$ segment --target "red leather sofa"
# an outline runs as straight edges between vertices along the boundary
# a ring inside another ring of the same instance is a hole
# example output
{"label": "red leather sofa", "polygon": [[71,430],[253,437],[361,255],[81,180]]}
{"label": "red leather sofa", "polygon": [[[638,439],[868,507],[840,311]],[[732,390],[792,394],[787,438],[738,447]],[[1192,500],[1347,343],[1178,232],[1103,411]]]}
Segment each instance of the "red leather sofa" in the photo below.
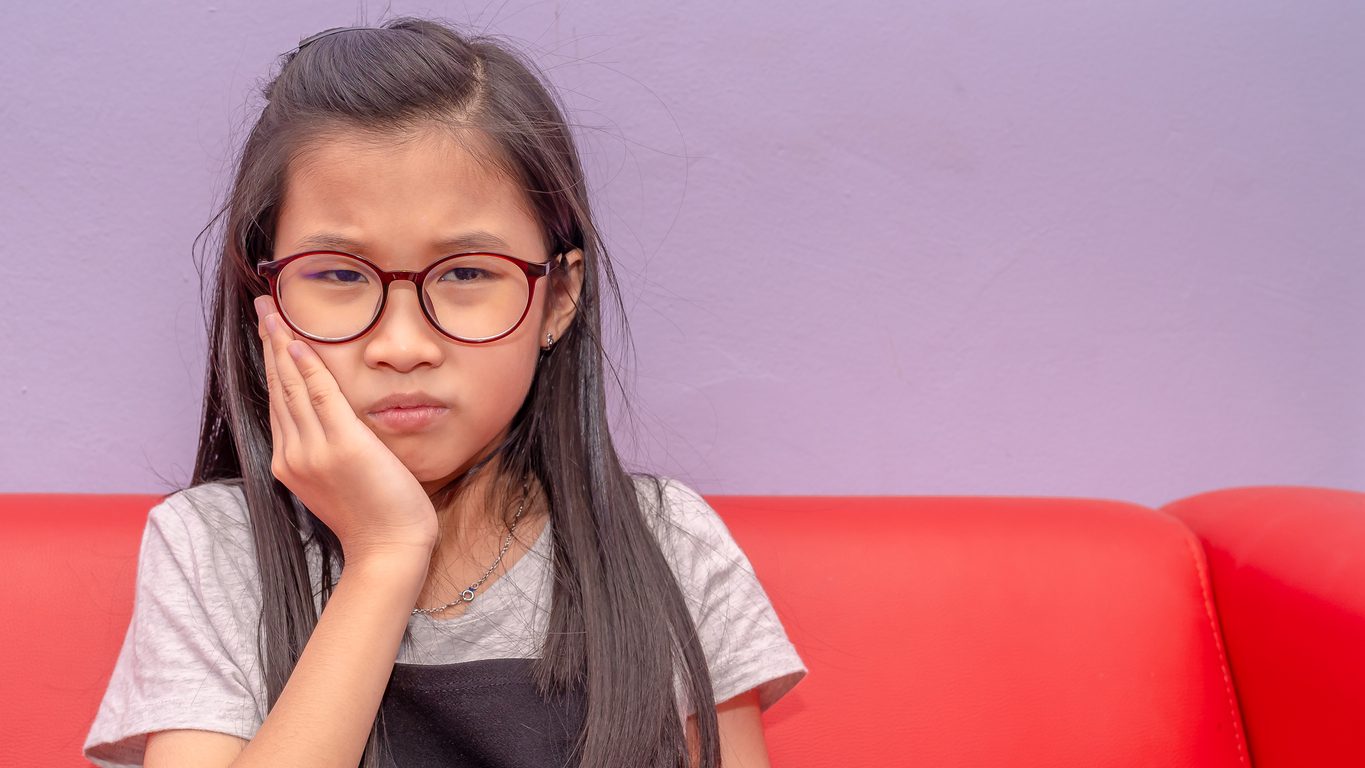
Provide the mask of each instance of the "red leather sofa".
{"label": "red leather sofa", "polygon": [[[959,497],[708,497],[750,557],[811,674],[764,715],[772,761],[779,768],[843,766],[1182,766],[1365,766],[1365,762],[1365,567],[1365,492],[1303,487],[1242,487],[1201,494],[1155,509],[1120,501],[1072,498]],[[0,686],[0,766],[82,766],[81,746],[129,621],[140,532],[156,496],[0,495]]]}

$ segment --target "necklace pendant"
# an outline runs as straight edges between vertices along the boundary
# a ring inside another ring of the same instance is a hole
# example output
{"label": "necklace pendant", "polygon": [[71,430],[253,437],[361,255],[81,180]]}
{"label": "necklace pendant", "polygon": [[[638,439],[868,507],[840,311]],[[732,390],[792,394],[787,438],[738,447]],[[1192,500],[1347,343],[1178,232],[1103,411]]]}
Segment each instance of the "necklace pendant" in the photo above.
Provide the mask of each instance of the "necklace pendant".
{"label": "necklace pendant", "polygon": [[506,553],[511,543],[515,529],[525,509],[526,497],[529,492],[529,481],[523,484],[523,496],[500,552],[494,562],[477,582],[464,590],[460,594],[456,599],[440,607],[431,609],[415,608],[411,611],[413,615],[438,613],[461,603],[469,603],[473,601],[476,589],[491,575]]}

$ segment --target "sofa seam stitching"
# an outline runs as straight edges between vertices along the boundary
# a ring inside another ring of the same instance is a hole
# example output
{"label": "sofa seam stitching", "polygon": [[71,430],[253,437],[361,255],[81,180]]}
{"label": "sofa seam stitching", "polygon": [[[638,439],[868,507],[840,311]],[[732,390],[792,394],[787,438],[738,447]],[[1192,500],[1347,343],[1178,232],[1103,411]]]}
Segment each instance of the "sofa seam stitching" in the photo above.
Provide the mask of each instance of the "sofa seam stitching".
{"label": "sofa seam stitching", "polygon": [[1193,533],[1186,529],[1183,533],[1188,550],[1197,572],[1205,611],[1223,679],[1232,718],[1233,733],[1238,752],[1239,764],[1246,762],[1246,753],[1240,715],[1232,685],[1230,671],[1225,649],[1221,639],[1210,592],[1211,586],[1208,575],[1200,559]]}

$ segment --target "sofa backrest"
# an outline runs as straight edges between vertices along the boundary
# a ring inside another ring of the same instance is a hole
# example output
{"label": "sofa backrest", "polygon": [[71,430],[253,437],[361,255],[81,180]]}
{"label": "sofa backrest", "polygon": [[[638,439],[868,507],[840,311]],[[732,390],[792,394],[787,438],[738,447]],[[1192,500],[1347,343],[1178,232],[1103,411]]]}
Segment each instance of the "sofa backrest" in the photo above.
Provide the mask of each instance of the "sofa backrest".
{"label": "sofa backrest", "polygon": [[5,737],[0,743],[0,766],[90,766],[82,757],[81,747],[106,686],[131,616],[138,551],[148,512],[161,498],[149,495],[0,494],[0,674],[0,719]]}
{"label": "sofa backrest", "polygon": [[[708,497],[745,550],[811,672],[803,682],[764,714],[774,765],[1084,766],[1247,766],[1240,718],[1209,594],[1203,554],[1186,528],[1173,518],[1136,505],[1099,500],[984,497],[714,497]],[[0,696],[0,721],[15,734],[1,750],[20,750],[13,765],[81,765],[80,748],[114,662],[130,616],[138,542],[153,496],[0,496],[0,570],[3,574],[0,674],[9,695]]]}
{"label": "sofa backrest", "polygon": [[1210,592],[1203,553],[1188,529],[1172,517],[1133,504],[1102,500],[992,497],[708,497],[748,555],[811,672],[767,713],[767,731],[774,766],[876,765],[1089,767],[1103,765],[1232,767],[1250,764]]}

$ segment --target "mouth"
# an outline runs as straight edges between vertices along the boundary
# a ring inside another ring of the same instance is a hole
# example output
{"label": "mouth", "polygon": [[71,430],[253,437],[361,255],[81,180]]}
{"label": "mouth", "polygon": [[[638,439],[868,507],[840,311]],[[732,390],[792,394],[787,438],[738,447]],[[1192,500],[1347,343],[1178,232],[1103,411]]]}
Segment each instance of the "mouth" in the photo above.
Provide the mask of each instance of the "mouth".
{"label": "mouth", "polygon": [[421,431],[431,427],[442,417],[450,411],[448,407],[434,405],[417,405],[413,406],[397,406],[369,412],[369,416],[376,424],[390,431],[399,432],[412,432]]}
{"label": "mouth", "polygon": [[437,407],[445,408],[449,407],[447,403],[425,392],[420,391],[397,393],[386,396],[373,403],[366,411],[374,413],[396,408]]}
{"label": "mouth", "polygon": [[425,392],[418,391],[391,394],[373,403],[367,410],[370,420],[380,427],[390,431],[401,432],[419,431],[430,427],[451,410],[448,404]]}

